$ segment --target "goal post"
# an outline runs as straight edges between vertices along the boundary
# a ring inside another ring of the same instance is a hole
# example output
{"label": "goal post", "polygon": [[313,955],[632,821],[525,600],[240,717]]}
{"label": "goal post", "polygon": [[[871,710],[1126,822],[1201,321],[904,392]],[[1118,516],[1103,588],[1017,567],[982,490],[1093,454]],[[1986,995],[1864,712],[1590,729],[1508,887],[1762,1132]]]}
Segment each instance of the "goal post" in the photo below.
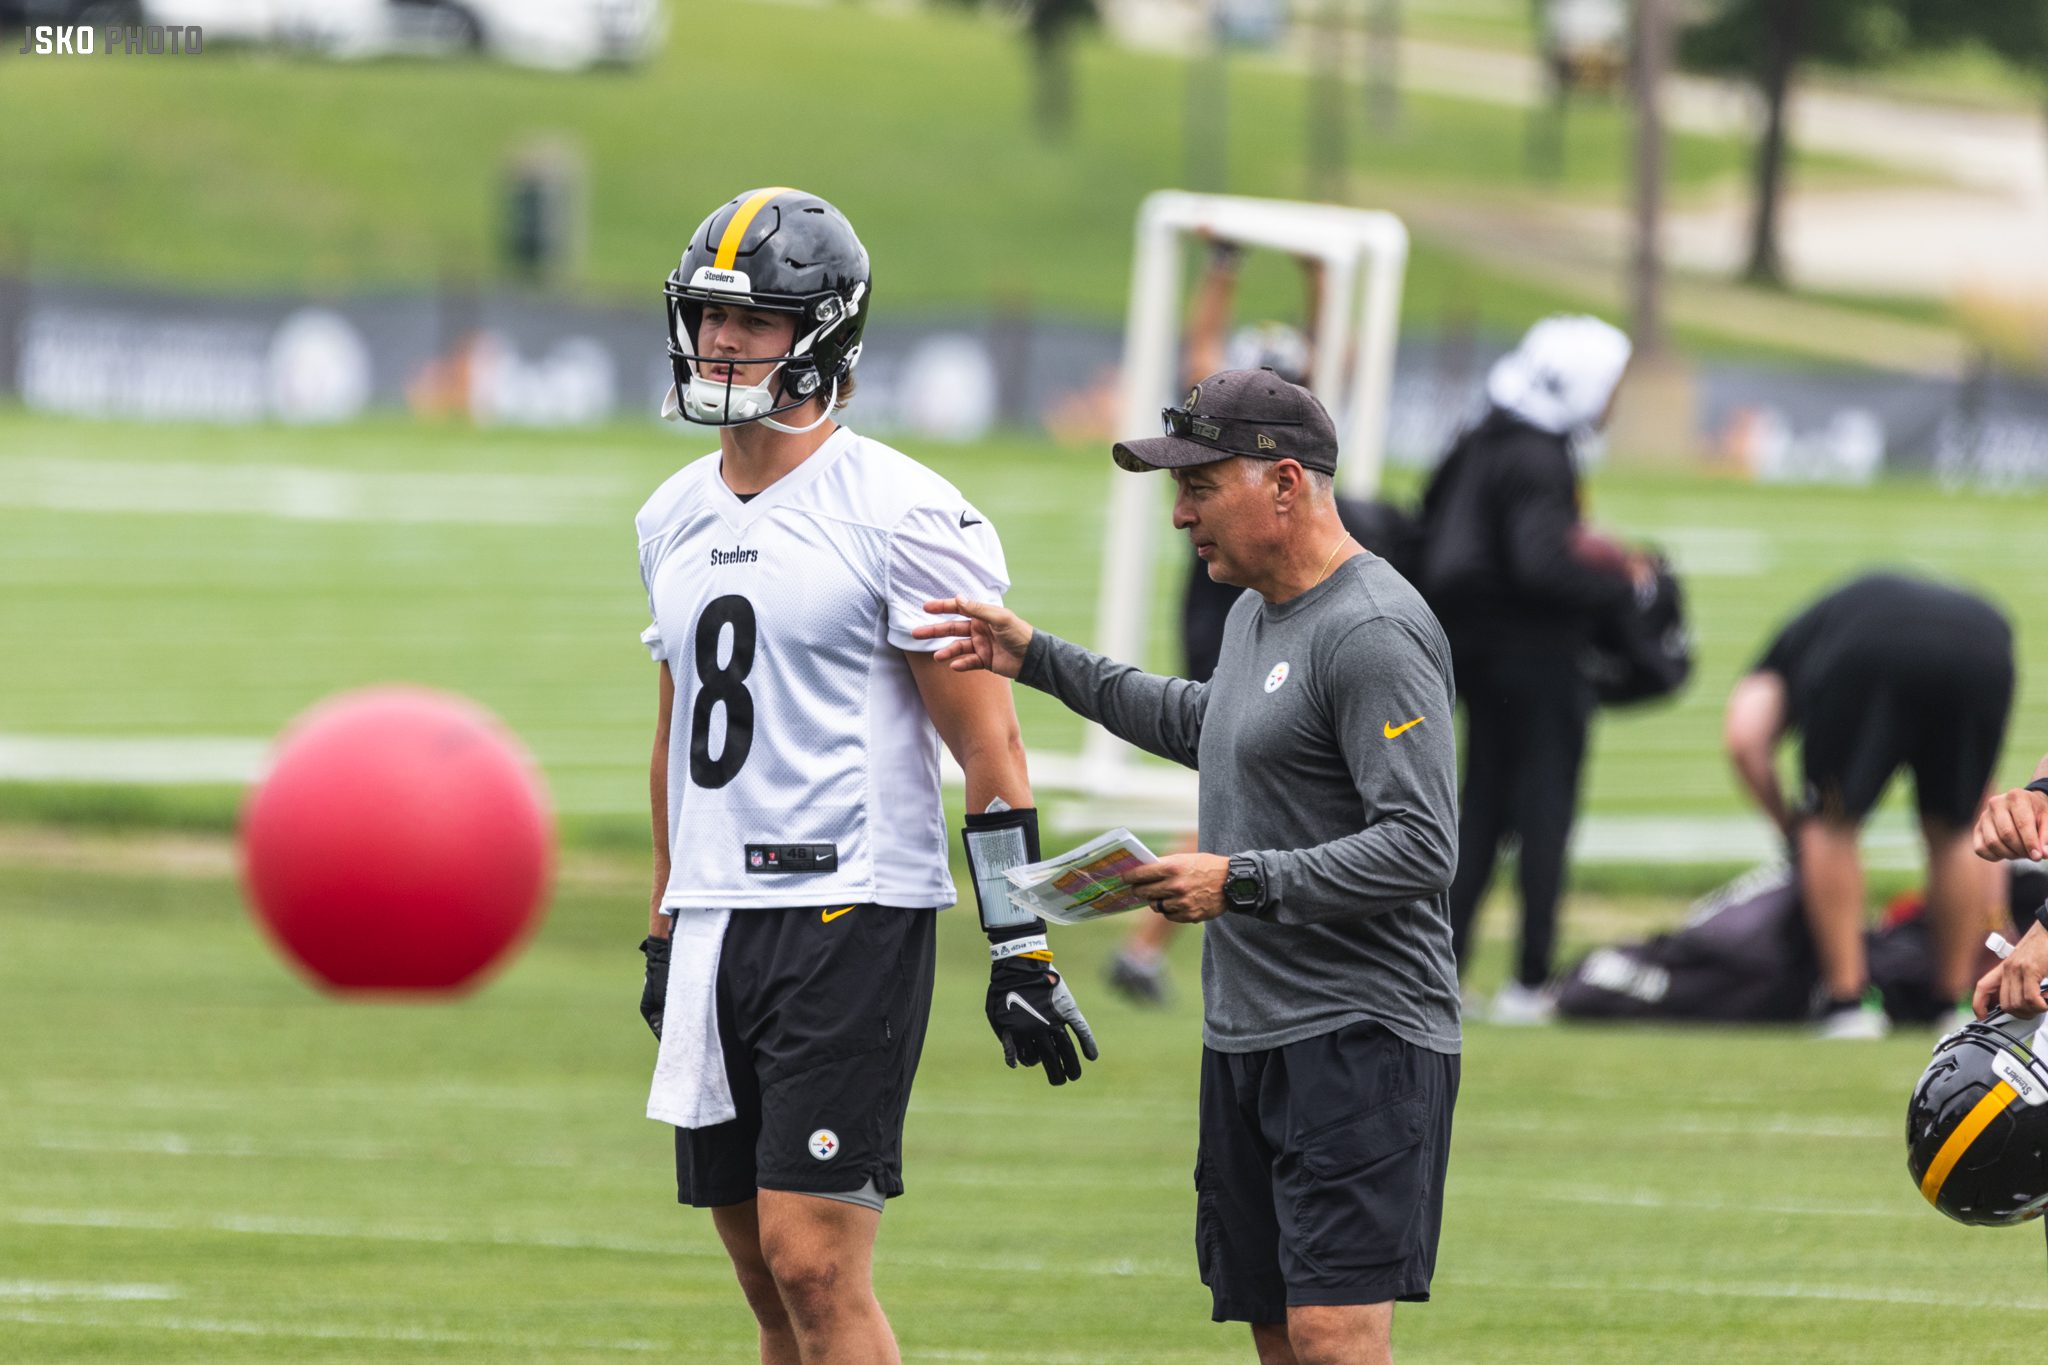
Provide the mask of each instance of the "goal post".
{"label": "goal post", "polygon": [[[1384,453],[1409,235],[1392,213],[1307,203],[1160,190],[1144,199],[1136,222],[1133,276],[1126,325],[1116,439],[1158,435],[1161,409],[1181,395],[1183,245],[1196,233],[1322,261],[1324,269],[1310,385],[1332,411],[1340,440],[1339,487],[1346,495],[1369,496],[1377,490]],[[1166,526],[1169,480],[1111,470],[1094,647],[1109,658],[1142,664],[1145,658],[1160,532]],[[1030,761],[1035,785],[1084,794],[1081,802],[1062,802],[1060,824],[1192,824],[1194,774],[1137,762],[1129,746],[1091,725],[1078,757],[1034,753]]]}

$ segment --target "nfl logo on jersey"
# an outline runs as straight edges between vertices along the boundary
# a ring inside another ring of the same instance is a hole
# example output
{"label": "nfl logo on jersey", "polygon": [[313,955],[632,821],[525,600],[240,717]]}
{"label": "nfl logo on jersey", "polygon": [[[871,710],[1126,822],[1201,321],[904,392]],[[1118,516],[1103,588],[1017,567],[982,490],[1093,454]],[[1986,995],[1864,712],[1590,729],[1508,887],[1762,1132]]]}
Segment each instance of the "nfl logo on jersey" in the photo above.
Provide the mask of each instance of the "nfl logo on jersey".
{"label": "nfl logo on jersey", "polygon": [[764,857],[761,851],[756,850],[749,853],[749,863],[751,867],[758,868],[763,866],[764,862]]}

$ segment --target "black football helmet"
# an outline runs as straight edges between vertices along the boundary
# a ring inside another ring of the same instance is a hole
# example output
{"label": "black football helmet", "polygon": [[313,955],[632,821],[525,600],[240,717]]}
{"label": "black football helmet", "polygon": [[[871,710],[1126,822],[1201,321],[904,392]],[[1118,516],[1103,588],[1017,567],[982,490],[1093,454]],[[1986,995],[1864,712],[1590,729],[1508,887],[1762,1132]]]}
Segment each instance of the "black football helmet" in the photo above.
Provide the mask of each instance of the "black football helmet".
{"label": "black football helmet", "polygon": [[[665,287],[674,382],[663,416],[719,427],[761,421],[782,430],[794,430],[772,420],[830,387],[827,415],[859,358],[871,291],[869,256],[845,216],[822,198],[783,186],[744,192],[713,212],[697,229]],[[729,358],[732,364],[773,363],[778,367],[759,386],[701,377],[697,367],[707,359],[728,364],[728,357],[702,357],[697,352],[703,308],[710,303],[793,314],[797,320],[795,337],[783,355]]]}
{"label": "black football helmet", "polygon": [[1908,1168],[1924,1198],[1949,1217],[1971,1225],[2004,1226],[2034,1219],[2048,1203],[2048,1061],[2036,1052],[2035,1035],[2041,1020],[2022,1020],[1995,1009],[1985,1020],[1971,1022],[1941,1039],[1910,1100],[1907,1118]]}

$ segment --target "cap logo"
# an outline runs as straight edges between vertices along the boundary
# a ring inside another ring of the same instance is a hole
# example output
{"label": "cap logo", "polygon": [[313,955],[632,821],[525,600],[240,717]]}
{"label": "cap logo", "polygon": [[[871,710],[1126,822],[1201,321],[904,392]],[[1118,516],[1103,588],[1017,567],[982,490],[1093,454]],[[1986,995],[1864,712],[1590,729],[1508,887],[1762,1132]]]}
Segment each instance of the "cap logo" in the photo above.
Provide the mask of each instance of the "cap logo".
{"label": "cap logo", "polygon": [[1260,450],[1277,450],[1277,444],[1271,437],[1263,433],[1257,433],[1256,438],[1256,448]]}
{"label": "cap logo", "polygon": [[1222,435],[1221,427],[1216,424],[1195,418],[1190,421],[1190,428],[1197,437],[1210,441],[1220,440]]}
{"label": "cap logo", "polygon": [[1189,409],[1195,408],[1199,403],[1201,392],[1200,384],[1195,384],[1190,390],[1187,398],[1183,406]]}

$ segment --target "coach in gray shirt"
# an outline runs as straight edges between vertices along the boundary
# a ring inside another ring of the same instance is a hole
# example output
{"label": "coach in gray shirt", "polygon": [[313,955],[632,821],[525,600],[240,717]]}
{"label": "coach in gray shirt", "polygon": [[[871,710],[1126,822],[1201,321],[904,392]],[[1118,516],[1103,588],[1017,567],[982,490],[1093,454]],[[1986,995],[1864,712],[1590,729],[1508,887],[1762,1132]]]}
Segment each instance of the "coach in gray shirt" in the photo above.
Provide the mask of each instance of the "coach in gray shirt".
{"label": "coach in gray shirt", "polygon": [[957,669],[989,668],[1043,690],[1141,748],[1201,770],[1199,853],[1166,857],[1131,879],[1165,916],[1184,922],[1213,921],[1205,938],[1197,1251],[1217,1321],[1249,1321],[1262,1365],[1341,1365],[1389,1359],[1393,1301],[1427,1299],[1435,1258],[1462,1037],[1445,894],[1458,861],[1450,651],[1434,617],[1405,579],[1346,535],[1333,501],[1336,437],[1328,413],[1307,390],[1260,369],[1214,374],[1166,413],[1167,436],[1117,444],[1113,455],[1125,470],[1170,469],[1179,487],[1173,515],[1217,580],[1250,588],[1231,611],[1215,676],[1206,684],[1148,674],[1043,633],[1001,607],[956,598],[927,606],[965,618],[919,629],[918,634],[959,636],[938,652]]}

